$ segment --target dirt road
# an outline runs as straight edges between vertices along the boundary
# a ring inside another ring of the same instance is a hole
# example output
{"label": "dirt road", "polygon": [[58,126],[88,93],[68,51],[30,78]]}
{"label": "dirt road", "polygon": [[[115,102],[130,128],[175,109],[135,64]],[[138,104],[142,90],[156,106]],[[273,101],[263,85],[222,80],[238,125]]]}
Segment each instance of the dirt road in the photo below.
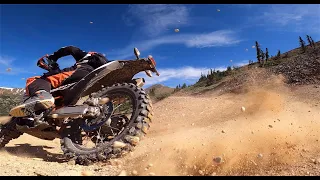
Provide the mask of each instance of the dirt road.
{"label": "dirt road", "polygon": [[[133,152],[115,161],[84,167],[64,162],[59,157],[61,153],[58,140],[52,141],[44,141],[25,135],[13,141],[0,152],[0,175],[78,175],[82,174],[103,175],[118,175],[122,169],[129,175],[320,175],[320,89],[313,85],[291,88],[284,86],[282,82],[276,81],[263,87],[247,87],[245,93],[218,95],[214,93],[197,96],[173,96],[154,104],[155,115],[150,132],[141,142]],[[243,105],[245,111],[240,110]]]}

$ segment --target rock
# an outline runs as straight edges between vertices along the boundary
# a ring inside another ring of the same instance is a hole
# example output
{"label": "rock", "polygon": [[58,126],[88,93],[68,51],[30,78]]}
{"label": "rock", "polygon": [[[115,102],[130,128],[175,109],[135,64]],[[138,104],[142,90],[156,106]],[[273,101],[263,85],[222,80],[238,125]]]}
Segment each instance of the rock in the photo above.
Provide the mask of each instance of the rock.
{"label": "rock", "polygon": [[204,172],[201,170],[200,170],[197,172],[201,175],[204,175]]}
{"label": "rock", "polygon": [[149,163],[151,164],[148,164],[147,168],[149,168],[153,166],[153,164]]}
{"label": "rock", "polygon": [[303,152],[307,152],[307,150],[306,149],[302,149]]}
{"label": "rock", "polygon": [[151,176],[155,176],[155,173],[151,172],[147,175]]}
{"label": "rock", "polygon": [[37,176],[50,176],[48,174],[41,172],[32,172]]}
{"label": "rock", "polygon": [[317,160],[315,159],[311,159],[311,162],[315,164],[317,164]]}
{"label": "rock", "polygon": [[93,176],[93,172],[89,171],[82,171],[81,174],[83,176]]}
{"label": "rock", "polygon": [[242,112],[245,112],[246,108],[242,106],[241,109]]}
{"label": "rock", "polygon": [[274,126],[270,125],[267,127],[274,128],[272,127]]}
{"label": "rock", "polygon": [[256,166],[257,166],[256,162],[252,160],[250,161]]}
{"label": "rock", "polygon": [[219,164],[222,163],[222,157],[214,157],[213,160],[214,162]]}
{"label": "rock", "polygon": [[210,175],[212,176],[216,176],[217,174],[218,173],[214,172]]}
{"label": "rock", "polygon": [[258,158],[262,158],[264,156],[261,154],[262,153],[258,154]]}
{"label": "rock", "polygon": [[193,126],[196,124],[194,123],[190,124]]}
{"label": "rock", "polygon": [[136,176],[137,174],[138,176],[138,172],[135,170],[134,169],[131,173],[131,174]]}
{"label": "rock", "polygon": [[97,172],[102,170],[102,168],[96,168],[93,170]]}
{"label": "rock", "polygon": [[225,131],[223,130],[220,132],[225,133]]}
{"label": "rock", "polygon": [[122,148],[126,146],[126,144],[122,142],[118,141],[115,141],[113,145],[113,147],[118,148]]}
{"label": "rock", "polygon": [[118,176],[127,176],[127,172],[124,170],[122,170],[119,174]]}
{"label": "rock", "polygon": [[135,136],[130,136],[128,135],[124,138],[132,144],[135,145],[139,143],[140,139],[139,137]]}
{"label": "rock", "polygon": [[18,169],[15,171],[18,173],[22,172]]}
{"label": "rock", "polygon": [[69,165],[75,165],[76,163],[76,161],[74,160],[70,160],[66,163]]}

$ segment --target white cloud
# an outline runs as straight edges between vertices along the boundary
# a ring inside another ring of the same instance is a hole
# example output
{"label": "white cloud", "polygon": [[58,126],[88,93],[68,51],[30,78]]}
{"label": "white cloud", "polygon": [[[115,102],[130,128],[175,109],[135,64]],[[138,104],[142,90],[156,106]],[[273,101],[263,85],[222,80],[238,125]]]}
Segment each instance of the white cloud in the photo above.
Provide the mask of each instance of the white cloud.
{"label": "white cloud", "polygon": [[168,80],[177,79],[182,80],[180,81],[187,80],[197,80],[201,75],[201,73],[206,74],[208,74],[207,73],[209,69],[207,68],[201,68],[188,67],[184,67],[180,68],[176,68],[158,69],[160,76],[153,75],[151,78],[145,75],[147,74],[143,73],[140,73],[135,76],[138,77],[142,77],[146,79],[146,85],[151,85],[168,81]]}
{"label": "white cloud", "polygon": [[[0,59],[0,74],[15,75],[21,73],[29,73],[31,72],[25,69],[27,68],[22,68],[14,66],[13,63],[15,60],[14,58],[7,56],[2,56],[1,54]],[[7,70],[10,69],[10,71]]]}
{"label": "white cloud", "polygon": [[178,28],[188,23],[189,9],[185,5],[163,4],[141,4],[137,5],[129,5],[129,9],[127,13],[123,18],[125,23],[130,26],[135,25],[134,20],[138,20],[139,22],[138,24],[145,33],[150,36],[155,36],[165,32],[167,28]]}
{"label": "white cloud", "polygon": [[319,33],[320,25],[320,4],[293,4],[291,5],[271,5],[261,16],[256,19],[258,21],[263,21],[263,24],[273,28],[286,28],[292,31],[301,32],[299,31],[315,32]]}
{"label": "white cloud", "polygon": [[[146,86],[150,86],[154,84],[162,83],[167,82],[171,80],[177,80],[181,81],[180,83],[187,81],[194,83],[200,78],[201,74],[205,74],[206,76],[210,70],[210,68],[206,67],[199,67],[199,68],[187,66],[185,67],[175,68],[171,68],[157,69],[160,74],[160,76],[156,76],[154,73],[151,78],[147,76],[144,72],[138,73],[135,77],[135,78],[140,77],[145,78],[146,82]],[[232,63],[232,66],[240,67],[246,65],[248,65],[248,60],[244,60],[238,62]],[[219,66],[221,67],[211,68],[217,71],[224,71],[228,68],[225,66]]]}
{"label": "white cloud", "polygon": [[136,43],[132,43],[128,46],[123,49],[117,51],[106,53],[110,56],[108,57],[113,56],[113,59],[124,59],[129,57],[133,57],[133,47],[137,47],[141,52],[146,51],[161,45],[168,44],[183,44],[188,47],[194,47],[199,48],[212,47],[227,46],[236,44],[242,41],[236,37],[236,32],[229,30],[221,30],[205,34],[180,34],[164,36],[157,38],[155,38],[141,42]]}
{"label": "white cloud", "polygon": [[13,59],[9,57],[4,56],[0,56],[0,65],[7,67],[9,67],[13,61],[15,59]]}
{"label": "white cloud", "polygon": [[[154,84],[163,83],[172,80],[177,80],[181,81],[180,83],[187,81],[194,83],[200,78],[201,74],[207,74],[210,70],[210,68],[203,67],[198,68],[187,66],[188,67],[174,68],[158,69],[160,76],[153,75],[151,78],[147,76],[144,72],[140,73],[139,73],[134,77],[141,77],[145,78],[146,82],[146,86],[149,86]],[[217,70],[222,71],[226,70],[226,67],[219,67],[215,68],[211,68]]]}

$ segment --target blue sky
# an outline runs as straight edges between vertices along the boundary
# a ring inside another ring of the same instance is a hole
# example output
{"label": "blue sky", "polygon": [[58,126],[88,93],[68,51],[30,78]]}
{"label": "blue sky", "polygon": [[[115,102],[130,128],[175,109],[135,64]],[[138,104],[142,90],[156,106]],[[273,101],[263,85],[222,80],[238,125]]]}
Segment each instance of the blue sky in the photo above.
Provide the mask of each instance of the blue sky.
{"label": "blue sky", "polygon": [[[202,72],[206,73],[209,68],[224,69],[231,64],[237,66],[245,64],[250,60],[256,60],[256,53],[253,45],[257,39],[263,49],[268,48],[271,55],[275,55],[278,49],[284,52],[298,46],[298,35],[305,39],[306,33],[316,41],[320,40],[320,5],[252,5],[248,4],[238,5],[186,5],[182,4],[176,5],[171,4],[157,5],[139,4],[129,5],[91,5],[87,4],[83,5],[7,5],[1,4],[0,9],[1,16],[0,27],[0,87],[25,87],[25,78],[45,72],[36,66],[37,59],[45,54],[50,54],[63,46],[72,45],[77,46],[86,51],[98,51],[105,54],[109,60],[120,59],[129,59],[134,57],[132,48],[137,47],[143,57],[152,54],[156,61],[161,77],[146,78],[148,85],[159,83],[174,87],[185,82],[189,84],[196,82]],[[58,61],[62,68],[74,64],[72,56],[63,58]],[[180,31],[178,33],[174,31],[177,27]],[[143,74],[138,75],[142,77],[147,77]],[[11,67],[10,73],[6,70]]]}

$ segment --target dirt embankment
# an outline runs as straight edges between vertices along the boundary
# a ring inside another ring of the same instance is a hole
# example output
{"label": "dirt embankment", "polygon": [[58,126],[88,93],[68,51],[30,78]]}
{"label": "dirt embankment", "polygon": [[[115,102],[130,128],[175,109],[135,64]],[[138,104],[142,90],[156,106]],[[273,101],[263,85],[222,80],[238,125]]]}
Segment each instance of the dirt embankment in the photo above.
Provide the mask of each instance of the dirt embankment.
{"label": "dirt embankment", "polygon": [[[115,161],[100,163],[87,167],[83,167],[64,162],[60,157],[59,141],[43,141],[25,135],[11,142],[0,154],[0,175],[49,175],[80,174],[87,171],[94,175],[118,175],[122,169],[129,175],[239,175],[320,175],[320,89],[313,85],[293,88],[285,85],[280,77],[276,76],[263,85],[248,84],[242,87],[245,90],[219,95],[214,93],[195,96],[172,96],[154,104],[155,114],[150,133],[141,142],[133,152]],[[241,111],[241,106],[245,107],[245,111]]]}

